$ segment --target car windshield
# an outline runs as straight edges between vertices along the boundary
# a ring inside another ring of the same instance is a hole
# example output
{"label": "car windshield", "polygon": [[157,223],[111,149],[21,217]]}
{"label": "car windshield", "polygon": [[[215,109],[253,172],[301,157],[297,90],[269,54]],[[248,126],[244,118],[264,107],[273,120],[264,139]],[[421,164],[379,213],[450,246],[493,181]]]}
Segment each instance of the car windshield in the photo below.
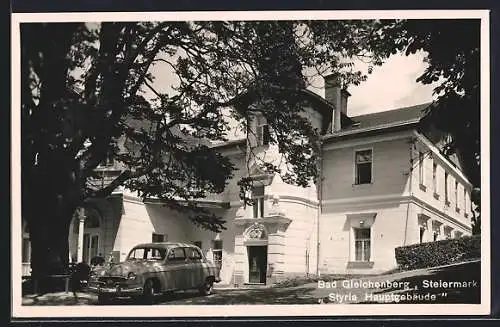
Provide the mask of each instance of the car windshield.
{"label": "car windshield", "polygon": [[166,255],[166,249],[158,248],[145,247],[142,247],[138,248],[134,248],[129,254],[127,258],[127,260],[164,260]]}

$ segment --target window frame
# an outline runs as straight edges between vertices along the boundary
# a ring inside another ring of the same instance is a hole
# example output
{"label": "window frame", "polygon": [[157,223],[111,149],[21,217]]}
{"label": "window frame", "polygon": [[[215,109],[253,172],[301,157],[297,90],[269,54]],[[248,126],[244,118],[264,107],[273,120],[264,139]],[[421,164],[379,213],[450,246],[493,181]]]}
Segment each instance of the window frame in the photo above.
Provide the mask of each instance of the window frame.
{"label": "window frame", "polygon": [[[369,147],[365,148],[362,148],[354,149],[353,156],[353,171],[354,181],[353,185],[368,185],[373,184],[374,180],[374,152],[373,147]],[[364,183],[359,183],[358,172],[357,153],[362,152],[364,151],[370,151],[371,153],[370,170],[370,182]]]}
{"label": "window frame", "polygon": [[449,205],[450,201],[449,203],[449,173],[445,171],[444,176],[444,182],[445,204],[448,205]]}
{"label": "window frame", "polygon": [[425,171],[424,167],[425,159],[425,152],[420,151],[418,152],[419,178],[419,185],[425,185]]}
{"label": "window frame", "polygon": [[[372,262],[372,236],[371,227],[353,227],[353,253],[353,258],[352,258],[354,262]],[[368,230],[370,235],[369,234],[369,238],[362,238],[358,239],[356,233],[359,230]],[[358,261],[357,254],[357,245],[358,241],[361,242],[361,257]],[[366,253],[366,242],[368,242],[369,248],[368,253]],[[366,258],[366,255],[368,255],[368,258]]]}
{"label": "window frame", "polygon": [[[251,197],[251,198],[253,202],[252,208],[252,212],[253,218],[263,218],[265,215],[265,185],[257,185],[252,188]],[[254,195],[254,189],[256,189],[257,188],[262,188],[262,194],[256,195]]]}
{"label": "window frame", "polygon": [[433,169],[432,173],[433,191],[435,194],[438,194],[438,176],[437,178],[438,165],[436,161],[434,159],[433,162]]}
{"label": "window frame", "polygon": [[425,243],[424,242],[424,240],[426,228],[424,226],[420,225],[419,228],[419,244]]}
{"label": "window frame", "polygon": [[[221,239],[217,240],[212,240],[212,258],[211,258],[215,264],[219,267],[219,270],[222,266],[223,256],[223,240],[219,240]],[[220,244],[220,246],[215,246],[216,244]]]}
{"label": "window frame", "polygon": [[257,147],[268,146],[270,142],[270,127],[265,116],[260,112],[256,112],[254,116],[255,125],[255,129],[253,132],[255,140],[255,144],[254,147]]}
{"label": "window frame", "polygon": [[[152,243],[158,243],[167,242],[167,234],[163,234],[154,232],[152,234]],[[156,236],[161,236],[162,238],[162,240],[160,241],[155,241],[155,236],[158,237]]]}

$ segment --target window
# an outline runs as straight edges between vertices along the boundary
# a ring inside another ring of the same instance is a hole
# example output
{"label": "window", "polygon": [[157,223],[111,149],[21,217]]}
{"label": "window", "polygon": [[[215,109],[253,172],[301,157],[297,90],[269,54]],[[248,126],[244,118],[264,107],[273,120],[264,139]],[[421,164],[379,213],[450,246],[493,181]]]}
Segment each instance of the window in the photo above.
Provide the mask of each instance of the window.
{"label": "window", "polygon": [[370,261],[370,256],[371,248],[370,250],[371,240],[371,230],[368,228],[354,228],[355,242],[355,261]]}
{"label": "window", "polygon": [[419,231],[419,243],[422,243],[423,241],[423,240],[425,233],[425,228],[424,226],[420,226]]}
{"label": "window", "polygon": [[266,122],[266,124],[258,125],[257,128],[256,132],[257,140],[257,146],[269,145],[270,135],[269,130],[269,126]]}
{"label": "window", "polygon": [[202,256],[199,250],[195,248],[190,248],[192,247],[185,249],[190,260],[194,260],[194,261],[203,259],[202,258]]}
{"label": "window", "polygon": [[458,212],[459,208],[458,196],[459,190],[458,192],[459,185],[458,181],[455,181],[455,206]]}
{"label": "window", "polygon": [[372,150],[362,150],[355,152],[355,184],[368,184],[372,182]]}
{"label": "window", "polygon": [[467,191],[464,186],[463,199],[463,203],[464,213],[467,214]]}
{"label": "window", "polygon": [[252,190],[253,212],[253,217],[256,218],[260,218],[264,217],[264,208],[265,200],[264,202],[265,187],[263,186],[254,186]]}
{"label": "window", "polygon": [[170,249],[167,259],[170,261],[184,261],[186,258],[185,251],[184,253],[184,248],[180,247],[178,247]]}
{"label": "window", "polygon": [[167,240],[167,235],[164,234],[152,233],[152,242],[155,243],[162,242],[166,242]]}
{"label": "window", "polygon": [[432,178],[434,194],[435,193],[437,194],[438,189],[437,188],[437,165],[434,161],[433,165]]}
{"label": "window", "polygon": [[220,268],[222,265],[222,252],[223,244],[222,240],[213,240],[212,249],[213,247],[212,253],[213,251],[213,259],[216,265]]}
{"label": "window", "polygon": [[445,172],[444,184],[445,196],[445,202],[448,206],[449,205],[449,201],[448,186],[448,174],[449,173]]}
{"label": "window", "polygon": [[419,183],[420,185],[424,185],[424,154],[423,152],[419,152],[418,162],[419,166]]}
{"label": "window", "polygon": [[439,233],[438,231],[434,231],[433,234],[433,241],[437,241],[438,239]]}
{"label": "window", "polygon": [[257,114],[253,117],[255,117],[255,146],[261,146],[268,145],[270,140],[270,131],[269,126],[265,118],[262,114]]}
{"label": "window", "polygon": [[444,229],[444,234],[446,239],[451,239],[452,237],[452,228],[447,226]]}

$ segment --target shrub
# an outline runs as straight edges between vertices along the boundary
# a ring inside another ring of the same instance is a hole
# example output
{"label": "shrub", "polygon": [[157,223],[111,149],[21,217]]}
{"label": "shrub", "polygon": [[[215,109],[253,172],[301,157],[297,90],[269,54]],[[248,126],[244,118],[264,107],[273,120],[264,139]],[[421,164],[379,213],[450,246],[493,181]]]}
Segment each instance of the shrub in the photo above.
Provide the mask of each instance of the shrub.
{"label": "shrub", "polygon": [[474,236],[466,236],[455,239],[450,239],[413,245],[395,248],[396,260],[400,269],[404,270],[408,270],[432,267],[471,260],[480,258],[481,254],[480,238],[479,234]]}

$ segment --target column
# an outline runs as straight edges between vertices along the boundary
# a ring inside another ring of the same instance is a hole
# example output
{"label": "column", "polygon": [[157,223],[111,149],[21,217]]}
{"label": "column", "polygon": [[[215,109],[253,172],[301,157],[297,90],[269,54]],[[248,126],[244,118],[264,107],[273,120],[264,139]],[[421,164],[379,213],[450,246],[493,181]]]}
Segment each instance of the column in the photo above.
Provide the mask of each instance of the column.
{"label": "column", "polygon": [[285,254],[285,234],[278,231],[268,235],[268,273],[268,283],[274,283],[284,278],[285,268],[285,264],[284,260]]}
{"label": "column", "polygon": [[77,258],[77,262],[79,263],[83,261],[83,245],[84,231],[85,213],[84,208],[80,208],[78,211],[79,226],[78,231],[78,237]]}
{"label": "column", "polygon": [[245,275],[245,268],[248,264],[244,261],[248,260],[246,250],[244,243],[244,238],[242,234],[236,235],[234,240],[235,244],[234,249],[234,260],[233,283],[236,288],[242,285],[246,282],[248,282],[248,270]]}

